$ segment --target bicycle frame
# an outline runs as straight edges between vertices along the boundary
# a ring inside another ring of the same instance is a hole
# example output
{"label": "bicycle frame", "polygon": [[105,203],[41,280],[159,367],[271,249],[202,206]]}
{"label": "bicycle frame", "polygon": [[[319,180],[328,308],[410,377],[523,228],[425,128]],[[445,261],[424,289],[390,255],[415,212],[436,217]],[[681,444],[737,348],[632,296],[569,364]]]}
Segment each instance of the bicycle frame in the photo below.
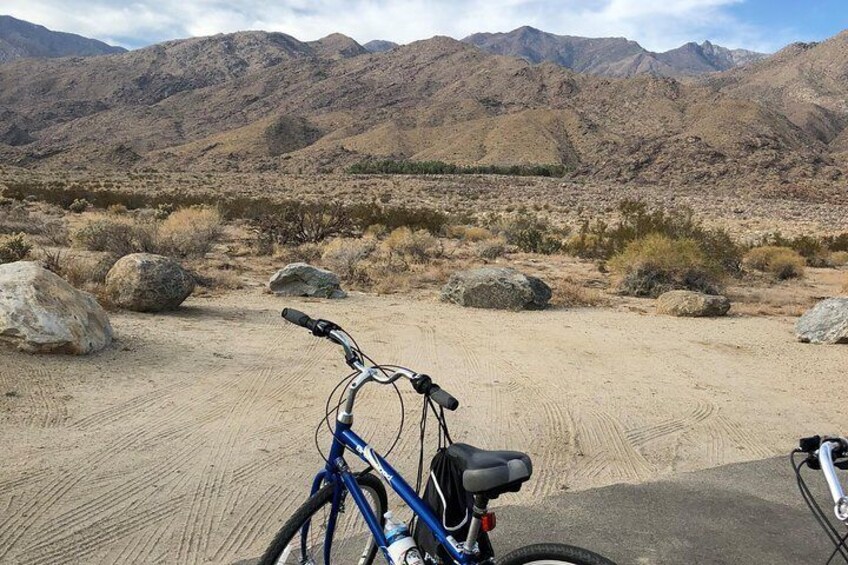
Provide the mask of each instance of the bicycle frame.
{"label": "bicycle frame", "polygon": [[[387,461],[373,450],[365,441],[352,431],[351,424],[337,421],[332,445],[326,468],[317,474],[313,483],[311,495],[315,494],[326,481],[334,485],[334,495],[324,543],[324,562],[329,563],[333,535],[344,489],[348,491],[364,518],[378,546],[385,556],[387,563],[392,563],[387,550],[387,542],[381,527],[379,517],[375,516],[353,474],[348,468],[343,456],[345,448],[349,449],[379,473],[404,502],[411,508],[420,521],[424,523],[447,551],[455,562],[461,565],[475,565],[477,561],[475,556],[463,552],[454,539],[447,534],[439,519],[402,477]],[[309,525],[305,525],[301,535],[301,543],[305,544]]]}

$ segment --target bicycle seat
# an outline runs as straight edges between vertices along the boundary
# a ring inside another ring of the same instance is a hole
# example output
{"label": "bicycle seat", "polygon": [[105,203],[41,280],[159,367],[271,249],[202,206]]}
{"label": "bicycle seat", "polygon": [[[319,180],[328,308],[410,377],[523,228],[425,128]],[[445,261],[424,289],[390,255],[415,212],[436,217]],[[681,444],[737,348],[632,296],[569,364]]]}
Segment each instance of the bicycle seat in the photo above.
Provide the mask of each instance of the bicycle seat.
{"label": "bicycle seat", "polygon": [[532,473],[532,463],[528,455],[520,452],[510,451],[488,451],[465,444],[455,443],[448,447],[446,454],[457,464],[462,471],[462,481],[464,489],[473,494],[480,494],[492,499],[506,492],[519,492],[522,483],[529,479]]}

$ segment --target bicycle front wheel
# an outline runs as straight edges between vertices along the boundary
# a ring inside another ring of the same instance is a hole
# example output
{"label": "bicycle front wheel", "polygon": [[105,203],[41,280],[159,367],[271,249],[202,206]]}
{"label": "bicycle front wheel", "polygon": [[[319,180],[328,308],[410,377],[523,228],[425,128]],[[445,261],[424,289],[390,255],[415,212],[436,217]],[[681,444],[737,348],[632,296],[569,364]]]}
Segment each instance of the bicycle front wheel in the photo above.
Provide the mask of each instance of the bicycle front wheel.
{"label": "bicycle front wheel", "polygon": [[497,565],[616,565],[611,561],[594,553],[584,549],[561,544],[538,544],[520,548],[497,560]]}
{"label": "bicycle front wheel", "polygon": [[[324,559],[324,542],[331,511],[334,486],[327,484],[303,504],[280,530],[260,561],[260,565],[328,564]],[[353,499],[345,492],[335,527],[329,565],[360,563],[361,558],[366,558],[362,563],[373,564],[378,548],[368,527]],[[383,483],[373,475],[365,474],[357,477],[357,482],[372,510],[382,523],[387,507],[387,495]]]}

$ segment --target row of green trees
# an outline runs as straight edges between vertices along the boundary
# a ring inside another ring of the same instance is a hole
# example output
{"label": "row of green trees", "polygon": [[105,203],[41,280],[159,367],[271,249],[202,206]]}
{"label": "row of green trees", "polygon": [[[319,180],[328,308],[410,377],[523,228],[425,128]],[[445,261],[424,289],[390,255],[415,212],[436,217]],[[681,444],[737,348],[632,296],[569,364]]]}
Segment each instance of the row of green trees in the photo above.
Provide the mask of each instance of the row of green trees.
{"label": "row of green trees", "polygon": [[346,172],[353,174],[390,174],[413,175],[480,174],[493,174],[498,175],[521,176],[563,177],[569,170],[566,166],[560,164],[540,165],[483,165],[465,166],[447,163],[440,161],[389,160],[365,160],[350,166]]}

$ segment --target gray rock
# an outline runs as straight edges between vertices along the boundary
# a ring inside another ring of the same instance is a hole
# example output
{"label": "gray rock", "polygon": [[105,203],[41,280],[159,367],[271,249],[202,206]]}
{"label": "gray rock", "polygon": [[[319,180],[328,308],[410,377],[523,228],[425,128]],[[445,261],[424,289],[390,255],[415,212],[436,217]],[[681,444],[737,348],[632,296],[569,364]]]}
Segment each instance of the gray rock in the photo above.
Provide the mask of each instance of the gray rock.
{"label": "gray rock", "polygon": [[657,300],[656,313],[682,317],[716,317],[726,315],[731,307],[730,301],[724,296],[707,294],[683,290],[675,290],[661,294]]}
{"label": "gray rock", "polygon": [[108,297],[115,305],[129,310],[143,312],[156,312],[174,310],[192,293],[195,285],[195,279],[172,259],[159,255],[144,253],[135,253],[121,257],[107,273],[105,284]]}
{"label": "gray rock", "polygon": [[451,302],[467,307],[512,310],[545,309],[552,295],[550,287],[539,278],[527,276],[513,269],[507,268],[486,267],[454,273],[442,290],[441,296],[443,300]]}
{"label": "gray rock", "polygon": [[0,341],[14,345],[20,350],[33,353],[52,353],[85,354],[101,350],[112,342],[113,332],[107,314],[92,295],[75,289],[60,277],[35,263],[21,261],[0,265]]}
{"label": "gray rock", "polygon": [[831,344],[848,343],[848,298],[829,298],[818,303],[801,317],[796,324],[796,336],[800,341],[818,344]]}
{"label": "gray rock", "polygon": [[346,293],[341,288],[338,276],[330,271],[309,265],[305,263],[293,263],[276,272],[269,280],[269,290],[275,294],[282,296],[302,296],[337,299],[346,297]]}

